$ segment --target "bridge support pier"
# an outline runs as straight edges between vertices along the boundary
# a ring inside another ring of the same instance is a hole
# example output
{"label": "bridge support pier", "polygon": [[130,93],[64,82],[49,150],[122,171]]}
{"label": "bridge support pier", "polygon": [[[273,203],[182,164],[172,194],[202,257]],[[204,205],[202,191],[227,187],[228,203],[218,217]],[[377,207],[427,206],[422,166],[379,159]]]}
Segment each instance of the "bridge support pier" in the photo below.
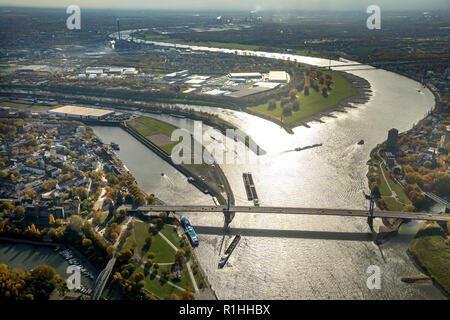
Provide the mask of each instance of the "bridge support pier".
{"label": "bridge support pier", "polygon": [[225,222],[227,225],[231,223],[234,217],[235,213],[224,209],[223,214],[224,212]]}
{"label": "bridge support pier", "polygon": [[230,209],[230,197],[228,194],[227,201],[227,208],[224,208],[223,211],[224,214],[226,227],[231,223],[234,217],[234,212],[231,212]]}
{"label": "bridge support pier", "polygon": [[372,196],[370,199],[370,208],[369,210],[370,216],[369,216],[367,221],[371,231],[374,232],[375,232],[374,227],[373,229],[374,212],[374,200]]}

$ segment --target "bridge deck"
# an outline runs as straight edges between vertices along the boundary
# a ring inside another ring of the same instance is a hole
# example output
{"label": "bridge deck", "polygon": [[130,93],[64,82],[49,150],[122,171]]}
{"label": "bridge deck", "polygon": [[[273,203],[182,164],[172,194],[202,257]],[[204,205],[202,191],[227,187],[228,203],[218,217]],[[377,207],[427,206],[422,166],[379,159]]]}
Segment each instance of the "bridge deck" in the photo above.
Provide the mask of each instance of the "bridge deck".
{"label": "bridge deck", "polygon": [[[281,207],[233,206],[231,206],[229,212],[246,213],[255,213],[290,214],[317,215],[347,216],[362,217],[369,217],[369,210],[351,209],[338,209],[316,208]],[[226,206],[207,206],[199,205],[187,206],[163,205],[161,206],[142,206],[137,208],[133,208],[130,206],[124,206],[125,208],[143,212],[159,212],[163,211],[180,212],[223,212],[226,210]],[[444,221],[444,222],[450,220],[450,215],[442,214],[435,214],[412,212],[390,211],[374,211],[374,217],[379,218],[399,218],[415,220]]]}

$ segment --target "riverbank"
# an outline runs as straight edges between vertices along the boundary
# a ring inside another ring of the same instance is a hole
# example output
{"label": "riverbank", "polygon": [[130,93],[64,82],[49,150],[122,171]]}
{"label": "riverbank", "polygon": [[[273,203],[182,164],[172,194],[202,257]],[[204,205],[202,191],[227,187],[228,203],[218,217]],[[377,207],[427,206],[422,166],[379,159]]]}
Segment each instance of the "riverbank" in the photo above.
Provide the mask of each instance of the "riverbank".
{"label": "riverbank", "polygon": [[433,284],[448,298],[450,298],[450,234],[448,229],[450,225],[450,222],[446,226],[442,227],[435,223],[426,223],[420,229],[411,243],[407,251],[408,255],[413,261],[418,269],[432,280]]}
{"label": "riverbank", "polygon": [[[193,179],[192,184],[196,187],[201,191],[205,193],[209,193],[218,199],[219,204],[226,204],[226,201],[221,192],[217,190],[219,188],[219,184],[213,187],[211,183],[206,182],[197,175],[196,173],[192,172],[192,164],[190,170],[184,165],[181,165],[174,163],[170,155],[163,150],[132,127],[129,126],[125,123],[121,123],[120,127],[139,141],[145,146],[156,154],[162,159],[168,163],[188,178],[190,177]],[[228,196],[232,199],[234,199],[231,189],[228,182],[225,178],[225,181],[220,181],[223,183],[224,189]],[[216,164],[213,168],[216,172],[222,169]],[[220,178],[225,177],[224,174],[218,173],[217,174]]]}
{"label": "riverbank", "polygon": [[[408,211],[424,210],[429,208],[430,202],[427,198],[422,188],[431,192],[440,191],[432,183],[438,178],[434,177],[430,183],[426,175],[432,175],[434,169],[439,170],[440,166],[439,161],[446,160],[437,155],[440,135],[438,131],[439,124],[429,119],[444,119],[444,127],[446,114],[438,113],[438,106],[441,101],[439,93],[429,87],[435,98],[435,105],[430,113],[407,131],[399,135],[397,151],[393,153],[395,158],[395,165],[391,164],[388,168],[385,152],[386,142],[381,143],[371,151],[367,176],[372,192],[380,195],[377,204],[382,209]],[[450,290],[450,247],[448,231],[449,225],[442,225],[426,222],[417,233],[407,249],[408,256],[414,264],[424,275],[403,278],[402,282],[422,284],[433,283],[448,299]],[[409,220],[401,219],[383,219],[383,223],[377,236],[377,240],[381,244],[386,242],[397,234],[401,225]],[[432,144],[435,148],[434,155],[429,163],[413,161],[413,156],[424,156]],[[396,166],[400,166],[401,172],[392,172]],[[431,135],[434,126],[436,133]],[[421,139],[420,143],[415,142],[417,138]],[[409,156],[411,160],[405,161]],[[425,128],[431,128],[428,132]],[[446,148],[441,146],[439,150]],[[406,149],[410,153],[405,153]]]}
{"label": "riverbank", "polygon": [[[282,108],[279,100],[275,108],[269,111],[267,103],[254,107],[246,107],[242,110],[248,113],[265,119],[283,127],[288,133],[293,134],[293,128],[300,126],[309,127],[308,123],[315,121],[322,122],[321,118],[326,117],[336,118],[335,112],[340,112],[345,113],[347,108],[356,108],[356,105],[362,105],[368,102],[372,94],[370,83],[366,80],[362,78],[352,74],[344,72],[332,71],[334,76],[335,86],[325,97],[320,93],[312,89],[309,90],[308,96],[302,91],[298,94],[300,107],[299,111],[292,111],[292,114],[287,116],[282,114]],[[331,72],[325,71],[325,75]]]}

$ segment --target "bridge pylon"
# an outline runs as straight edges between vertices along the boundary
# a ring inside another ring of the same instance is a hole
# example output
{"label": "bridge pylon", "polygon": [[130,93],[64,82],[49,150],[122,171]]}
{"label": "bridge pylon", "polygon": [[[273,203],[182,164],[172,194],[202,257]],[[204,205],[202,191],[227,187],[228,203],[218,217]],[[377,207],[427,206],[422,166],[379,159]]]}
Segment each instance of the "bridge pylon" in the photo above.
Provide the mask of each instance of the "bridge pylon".
{"label": "bridge pylon", "polygon": [[372,232],[376,232],[375,231],[373,227],[374,213],[374,202],[375,202],[373,197],[371,195],[370,200],[370,206],[369,210],[370,216],[368,218],[368,224]]}
{"label": "bridge pylon", "polygon": [[232,221],[234,217],[234,212],[231,212],[230,209],[230,196],[228,196],[227,199],[227,207],[223,209],[223,211],[225,219],[226,226],[228,226]]}
{"label": "bridge pylon", "polygon": [[369,213],[370,214],[368,218],[367,217],[367,221],[371,231],[374,232],[375,232],[374,227],[373,229],[374,212],[375,198],[373,194],[369,195],[365,194],[365,191],[364,194],[367,200],[370,200]]}

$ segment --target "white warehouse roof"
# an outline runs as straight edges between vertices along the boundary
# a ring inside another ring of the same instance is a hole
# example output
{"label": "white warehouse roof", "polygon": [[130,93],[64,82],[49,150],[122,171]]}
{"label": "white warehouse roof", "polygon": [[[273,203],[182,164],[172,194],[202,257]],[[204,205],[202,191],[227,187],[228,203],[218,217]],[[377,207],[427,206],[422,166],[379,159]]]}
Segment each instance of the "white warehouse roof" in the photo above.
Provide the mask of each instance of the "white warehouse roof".
{"label": "white warehouse roof", "polygon": [[114,110],[100,109],[67,105],[65,106],[54,109],[48,111],[49,113],[53,113],[67,115],[71,116],[88,117],[100,117],[108,115],[114,113]]}
{"label": "white warehouse roof", "polygon": [[286,71],[270,71],[269,74],[269,79],[268,77],[269,82],[288,82],[289,77]]}
{"label": "white warehouse roof", "polygon": [[231,73],[230,72],[229,77],[234,78],[260,78],[262,77],[261,73],[255,72],[251,73]]}

